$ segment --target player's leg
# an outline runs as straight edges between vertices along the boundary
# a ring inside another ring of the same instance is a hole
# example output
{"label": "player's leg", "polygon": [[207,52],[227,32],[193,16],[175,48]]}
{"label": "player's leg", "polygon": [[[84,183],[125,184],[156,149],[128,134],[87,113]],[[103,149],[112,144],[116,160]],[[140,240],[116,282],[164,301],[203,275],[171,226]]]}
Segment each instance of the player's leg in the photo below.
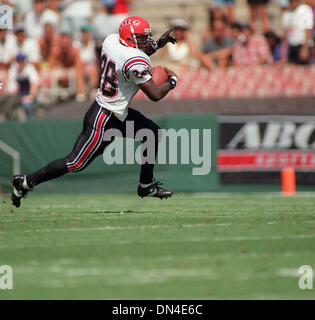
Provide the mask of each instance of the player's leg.
{"label": "player's leg", "polygon": [[32,190],[34,186],[46,181],[59,177],[69,172],[77,172],[82,170],[94,159],[99,147],[102,143],[102,139],[106,124],[110,118],[112,114],[106,113],[95,101],[86,114],[83,123],[83,130],[77,139],[72,151],[69,155],[63,158],[53,161],[44,167],[28,175],[17,175],[12,178],[12,193],[11,197],[13,205],[20,207],[20,199],[26,195],[28,191]]}
{"label": "player's leg", "polygon": [[[148,196],[159,197],[160,199],[167,198],[172,196],[172,191],[166,190],[160,187],[161,183],[157,181],[154,181],[154,162],[148,161],[150,162],[145,162],[141,165],[141,169],[138,190],[138,195],[142,197],[142,198]],[[135,136],[130,138],[135,138],[138,131],[142,129],[149,129],[153,133],[154,139],[153,144],[154,142],[154,155],[148,157],[147,150],[143,150],[143,156],[148,159],[156,159],[158,151],[158,146],[161,139],[161,131],[159,126],[153,121],[144,116],[142,113],[131,108],[129,108],[127,117],[126,121],[132,121],[134,126],[134,132]],[[144,143],[148,140],[145,136],[141,142]],[[125,131],[123,135],[128,136]]]}

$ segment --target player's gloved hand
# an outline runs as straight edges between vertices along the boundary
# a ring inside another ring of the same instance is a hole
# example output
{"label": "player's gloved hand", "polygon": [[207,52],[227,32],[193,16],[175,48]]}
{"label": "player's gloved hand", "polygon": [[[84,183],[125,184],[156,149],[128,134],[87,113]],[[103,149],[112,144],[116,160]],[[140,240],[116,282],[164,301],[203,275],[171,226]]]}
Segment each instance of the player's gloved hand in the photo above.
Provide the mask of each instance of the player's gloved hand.
{"label": "player's gloved hand", "polygon": [[173,28],[172,28],[168,30],[158,39],[157,43],[158,49],[162,48],[169,42],[173,43],[174,45],[177,41],[177,39],[173,36],[169,34],[175,29]]}
{"label": "player's gloved hand", "polygon": [[153,39],[149,39],[148,44],[146,48],[145,53],[149,56],[150,56],[155,53],[158,49],[158,47],[157,42]]}

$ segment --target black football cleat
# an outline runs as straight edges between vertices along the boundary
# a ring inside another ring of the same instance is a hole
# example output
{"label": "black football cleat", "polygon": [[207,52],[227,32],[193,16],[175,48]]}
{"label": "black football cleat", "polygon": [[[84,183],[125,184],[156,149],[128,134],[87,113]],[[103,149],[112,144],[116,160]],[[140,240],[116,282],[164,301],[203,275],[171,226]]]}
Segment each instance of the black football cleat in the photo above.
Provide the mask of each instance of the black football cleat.
{"label": "black football cleat", "polygon": [[23,197],[25,198],[29,190],[30,192],[31,190],[32,189],[27,189],[23,187],[23,184],[26,178],[26,176],[24,175],[16,175],[12,177],[12,190],[11,197],[12,203],[16,208],[20,207],[21,203],[21,198]]}
{"label": "black football cleat", "polygon": [[160,185],[162,185],[162,183],[158,181],[154,181],[153,183],[146,187],[142,187],[139,183],[137,191],[138,195],[139,196],[143,198],[144,197],[156,197],[161,199],[162,200],[164,198],[168,198],[172,196],[173,194],[173,192],[172,191],[161,188]]}

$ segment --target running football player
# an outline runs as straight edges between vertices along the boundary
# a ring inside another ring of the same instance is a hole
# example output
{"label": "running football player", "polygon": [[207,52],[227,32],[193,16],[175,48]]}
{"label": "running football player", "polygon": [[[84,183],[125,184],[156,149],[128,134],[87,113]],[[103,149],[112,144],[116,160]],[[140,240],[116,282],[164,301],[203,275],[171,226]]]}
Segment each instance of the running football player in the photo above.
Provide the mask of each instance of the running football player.
{"label": "running football player", "polygon": [[[160,101],[168,92],[176,87],[177,77],[175,73],[166,68],[168,79],[165,83],[156,86],[151,77],[152,67],[149,56],[170,42],[175,43],[176,39],[170,35],[171,29],[164,33],[157,42],[153,40],[149,23],[144,18],[133,16],[123,20],[119,29],[119,34],[112,34],[104,40],[102,50],[102,74],[99,88],[94,102],[85,115],[83,122],[83,128],[70,154],[60,159],[51,162],[39,170],[27,175],[15,175],[12,179],[12,190],[11,199],[14,206],[19,207],[21,203],[21,198],[39,184],[61,176],[70,172],[78,172],[85,169],[96,157],[102,154],[104,150],[112,141],[104,141],[103,136],[105,131],[109,129],[118,129],[126,138],[126,121],[133,121],[135,135],[139,129],[149,129],[154,133],[155,141],[155,158],[157,154],[159,139],[159,126],[138,111],[128,107],[133,97],[140,88],[152,101]],[[137,192],[140,197],[157,197],[161,199],[171,197],[172,191],[163,189],[158,181],[155,181],[153,174],[154,164],[146,162],[141,165],[140,179]]]}

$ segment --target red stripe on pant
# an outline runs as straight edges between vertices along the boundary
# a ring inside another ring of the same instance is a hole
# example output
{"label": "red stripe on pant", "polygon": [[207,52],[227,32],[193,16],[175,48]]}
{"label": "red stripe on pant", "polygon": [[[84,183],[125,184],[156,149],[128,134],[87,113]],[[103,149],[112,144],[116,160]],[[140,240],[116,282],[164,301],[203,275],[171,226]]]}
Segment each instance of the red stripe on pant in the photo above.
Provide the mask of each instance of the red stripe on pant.
{"label": "red stripe on pant", "polygon": [[82,156],[77,160],[76,164],[73,165],[68,167],[68,169],[69,171],[77,168],[83,163],[86,158],[97,143],[101,133],[100,130],[101,127],[103,122],[106,117],[106,115],[104,112],[100,117],[98,121],[96,129],[96,133],[93,139]]}

